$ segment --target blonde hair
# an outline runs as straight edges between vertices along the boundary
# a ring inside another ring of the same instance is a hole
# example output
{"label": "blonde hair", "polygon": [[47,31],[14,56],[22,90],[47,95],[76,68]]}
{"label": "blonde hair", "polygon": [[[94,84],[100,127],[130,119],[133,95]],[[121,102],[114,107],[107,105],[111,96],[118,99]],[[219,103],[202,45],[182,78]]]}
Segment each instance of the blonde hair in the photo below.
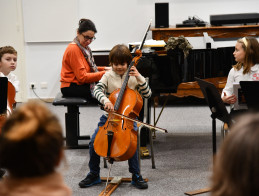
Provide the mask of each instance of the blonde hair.
{"label": "blonde hair", "polygon": [[14,111],[12,115],[7,120],[2,129],[2,133],[0,136],[0,167],[5,168],[13,175],[17,177],[30,177],[44,175],[51,173],[59,163],[61,154],[63,153],[63,139],[61,126],[57,118],[44,104],[37,101],[31,101],[25,104],[24,104]]}
{"label": "blonde hair", "polygon": [[213,171],[212,180],[212,196],[250,196],[259,195],[259,151],[259,115],[250,114],[248,115],[242,116],[238,119],[236,124],[231,129],[230,133],[224,141],[216,157]]}
{"label": "blonde hair", "polygon": [[259,44],[256,38],[250,37],[245,37],[238,39],[237,42],[242,44],[242,48],[243,48],[245,52],[245,57],[244,62],[245,63],[237,62],[237,64],[233,66],[236,70],[240,70],[243,66],[243,74],[246,74],[250,72],[251,71],[251,67],[258,63],[259,63]]}

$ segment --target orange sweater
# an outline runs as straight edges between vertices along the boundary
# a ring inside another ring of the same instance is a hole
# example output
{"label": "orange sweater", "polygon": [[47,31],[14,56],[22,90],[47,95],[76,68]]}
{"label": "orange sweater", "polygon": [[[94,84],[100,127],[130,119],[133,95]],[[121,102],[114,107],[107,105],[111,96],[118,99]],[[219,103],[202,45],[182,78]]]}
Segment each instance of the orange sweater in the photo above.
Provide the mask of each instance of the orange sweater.
{"label": "orange sweater", "polygon": [[70,83],[75,83],[79,85],[86,84],[84,83],[89,83],[98,82],[101,78],[104,73],[105,73],[104,68],[105,67],[98,67],[99,72],[93,72],[91,73],[90,67],[79,47],[74,43],[70,43],[66,49],[64,54],[63,56],[61,74],[61,81],[60,79],[61,84],[61,88],[70,86]]}

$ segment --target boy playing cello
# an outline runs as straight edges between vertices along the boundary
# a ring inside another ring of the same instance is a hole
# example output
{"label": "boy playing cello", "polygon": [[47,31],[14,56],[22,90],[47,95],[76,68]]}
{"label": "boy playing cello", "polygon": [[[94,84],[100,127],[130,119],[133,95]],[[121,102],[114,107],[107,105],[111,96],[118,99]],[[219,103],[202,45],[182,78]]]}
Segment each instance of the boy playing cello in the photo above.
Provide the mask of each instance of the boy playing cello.
{"label": "boy playing cello", "polygon": [[[109,60],[112,70],[105,73],[99,82],[96,86],[94,90],[94,94],[98,101],[104,105],[105,110],[110,111],[114,111],[114,105],[110,101],[108,97],[115,90],[122,87],[123,82],[126,76],[127,70],[132,58],[131,54],[127,46],[123,45],[115,45],[112,49],[109,55]],[[106,113],[101,116],[98,126],[93,135],[89,144],[89,150],[90,156],[89,165],[90,171],[87,175],[85,179],[80,182],[79,185],[82,189],[83,188],[89,187],[95,184],[101,183],[100,176],[100,156],[96,154],[93,144],[100,127],[104,125],[107,119],[108,114]],[[151,94],[151,90],[146,82],[144,77],[139,73],[135,66],[132,66],[129,73],[130,77],[127,84],[130,89],[136,90],[145,98],[150,98]],[[140,172],[139,167],[138,161],[137,150],[131,159],[128,160],[129,168],[129,172],[132,173],[132,180],[131,184],[135,186],[140,189],[144,189],[148,188],[148,184],[144,181],[142,177],[139,173]],[[134,123],[134,129],[136,132],[137,128]]]}

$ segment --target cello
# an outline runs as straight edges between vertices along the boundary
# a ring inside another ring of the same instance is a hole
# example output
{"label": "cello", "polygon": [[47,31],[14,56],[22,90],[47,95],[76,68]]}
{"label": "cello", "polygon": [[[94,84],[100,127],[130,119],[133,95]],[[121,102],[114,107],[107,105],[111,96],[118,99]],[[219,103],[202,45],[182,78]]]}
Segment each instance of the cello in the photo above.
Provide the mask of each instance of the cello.
{"label": "cello", "polygon": [[[108,158],[110,160],[122,161],[130,159],[134,154],[136,150],[137,146],[137,133],[134,129],[133,121],[125,118],[122,118],[117,115],[113,113],[109,113],[107,120],[104,126],[100,127],[95,139],[94,144],[94,148],[96,153],[100,156]],[[118,113],[123,115],[134,119],[138,116],[143,104],[142,98],[138,92],[131,89],[127,87],[127,84],[129,77],[130,68],[140,59],[141,55],[138,55],[136,59],[133,59],[128,68],[125,79],[121,88],[116,90],[112,92],[109,98],[111,102],[114,106],[114,110]]]}
{"label": "cello", "polygon": [[6,118],[11,114],[15,106],[15,95],[16,93],[15,88],[12,84],[11,81],[10,83],[6,77],[1,77],[0,80],[0,101],[0,133],[2,127],[5,122]]}
{"label": "cello", "polygon": [[7,117],[8,116],[12,113],[14,108],[15,108],[16,104],[15,98],[16,92],[15,88],[12,83],[8,81],[8,85],[7,98],[7,115],[8,113]]}

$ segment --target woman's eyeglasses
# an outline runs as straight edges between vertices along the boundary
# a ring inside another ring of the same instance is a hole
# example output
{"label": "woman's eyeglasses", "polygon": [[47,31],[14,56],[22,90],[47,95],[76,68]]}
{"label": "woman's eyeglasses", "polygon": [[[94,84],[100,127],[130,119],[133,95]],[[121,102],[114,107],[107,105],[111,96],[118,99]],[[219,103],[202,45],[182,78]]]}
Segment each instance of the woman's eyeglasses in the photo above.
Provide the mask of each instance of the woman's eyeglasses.
{"label": "woman's eyeglasses", "polygon": [[91,42],[95,40],[97,38],[95,37],[83,36],[85,35],[81,34],[84,38],[85,41],[89,41],[90,39]]}

